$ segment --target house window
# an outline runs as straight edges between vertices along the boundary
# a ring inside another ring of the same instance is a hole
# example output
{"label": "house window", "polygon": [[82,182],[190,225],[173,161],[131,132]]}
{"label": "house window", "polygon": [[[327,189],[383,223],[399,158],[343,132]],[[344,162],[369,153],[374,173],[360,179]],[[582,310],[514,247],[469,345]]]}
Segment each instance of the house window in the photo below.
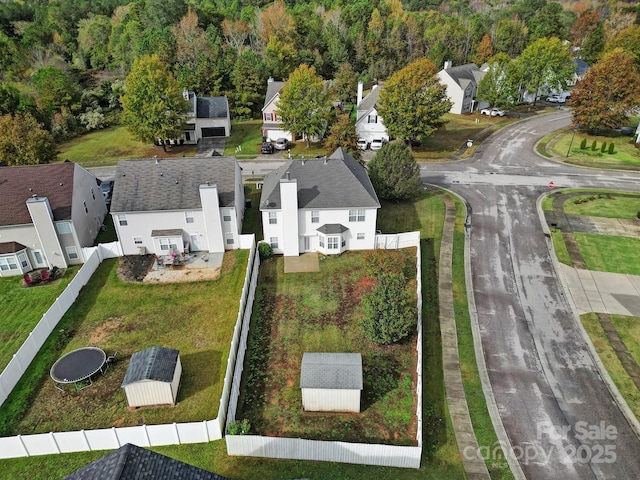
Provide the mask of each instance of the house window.
{"label": "house window", "polygon": [[94,201],[95,199],[95,195],[93,189],[94,188],[90,188],[90,192],[93,199]]}
{"label": "house window", "polygon": [[128,224],[127,219],[125,214],[118,214],[117,216],[119,225],[122,226],[127,226]]}
{"label": "house window", "polygon": [[346,238],[344,237],[342,237],[341,244],[342,247],[345,247],[346,245]]}
{"label": "house window", "polygon": [[187,141],[191,141],[190,134],[190,132],[184,132],[186,142]]}
{"label": "house window", "polygon": [[71,233],[71,223],[69,222],[60,222],[56,223],[56,228],[59,234],[66,234]]}
{"label": "house window", "polygon": [[364,222],[365,220],[365,211],[364,209],[360,209],[354,210],[356,209],[352,210],[349,210],[349,222]]}
{"label": "house window", "polygon": [[175,252],[179,251],[178,250],[176,242],[175,244],[175,239],[169,238],[160,238],[159,241],[160,247],[162,251],[167,251],[172,250]]}
{"label": "house window", "polygon": [[265,112],[264,117],[264,121],[267,122],[274,121],[274,114],[272,113]]}
{"label": "house window", "polygon": [[319,223],[319,211],[315,210],[311,212],[311,223]]}
{"label": "house window", "polygon": [[11,256],[9,257],[0,257],[0,270],[5,271],[12,270],[16,270],[19,268],[18,267],[15,256]]}
{"label": "house window", "polygon": [[277,213],[275,212],[269,212],[268,216],[269,220],[269,224],[277,224]]}
{"label": "house window", "polygon": [[278,247],[278,237],[270,237],[270,245],[273,249],[277,249]]}
{"label": "house window", "polygon": [[319,238],[319,246],[324,248],[325,245],[324,236],[320,235]]}
{"label": "house window", "polygon": [[367,123],[372,124],[378,123],[377,122],[378,116],[376,115],[368,115],[368,119]]}
{"label": "house window", "polygon": [[235,241],[234,238],[234,234],[231,232],[227,232],[229,233],[225,233],[225,238],[227,246],[228,245],[233,245]]}
{"label": "house window", "polygon": [[185,217],[186,223],[194,223],[194,219],[193,212],[191,211],[186,211],[185,213]]}
{"label": "house window", "polygon": [[85,212],[85,214],[88,214],[88,210],[87,205],[85,201],[83,201],[83,205]]}
{"label": "house window", "polygon": [[18,254],[18,259],[20,263],[23,268],[27,268],[29,265],[26,254],[23,252],[22,252]]}
{"label": "house window", "polygon": [[363,233],[357,233],[357,240],[364,240],[365,238],[365,234]]}
{"label": "house window", "polygon": [[228,222],[232,221],[231,220],[231,212],[229,211],[224,211],[223,214],[223,221]]}
{"label": "house window", "polygon": [[65,248],[67,255],[70,260],[74,260],[79,258],[77,250],[75,246],[67,246]]}
{"label": "house window", "polygon": [[327,248],[330,250],[338,249],[339,241],[339,237],[327,237]]}
{"label": "house window", "polygon": [[136,236],[137,237],[133,237],[134,244],[136,245],[140,245],[144,242],[142,242],[142,237]]}

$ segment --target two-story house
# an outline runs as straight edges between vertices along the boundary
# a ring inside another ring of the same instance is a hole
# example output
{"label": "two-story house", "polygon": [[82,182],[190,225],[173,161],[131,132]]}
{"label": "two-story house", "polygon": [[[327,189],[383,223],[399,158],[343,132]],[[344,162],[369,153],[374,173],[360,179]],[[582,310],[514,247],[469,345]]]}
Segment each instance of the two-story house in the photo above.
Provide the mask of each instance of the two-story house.
{"label": "two-story house", "polygon": [[337,254],[349,250],[373,249],[375,245],[377,211],[380,204],[365,168],[340,147],[330,157],[305,160],[291,160],[265,176],[260,204],[262,216],[264,238],[272,247],[274,252],[295,257],[301,253],[318,251],[324,254]]}
{"label": "two-story house", "polygon": [[357,95],[357,110],[355,127],[359,137],[369,143],[375,139],[381,139],[385,141],[389,141],[389,137],[386,127],[383,122],[383,119],[379,116],[376,108],[380,92],[383,87],[382,85],[373,85],[372,89],[363,99],[363,84],[359,81]]}
{"label": "two-story house", "polygon": [[450,61],[446,61],[443,70],[439,71],[437,75],[441,83],[446,86],[447,91],[447,95],[453,104],[450,110],[451,113],[459,114],[470,113],[479,108],[477,97],[478,87],[481,80],[486,75],[486,71],[482,70],[472,63],[453,67]]}
{"label": "two-story house", "polygon": [[282,127],[282,121],[276,114],[280,92],[285,82],[276,81],[272,78],[268,78],[267,92],[266,92],[264,105],[262,109],[262,116],[263,120],[262,131],[262,136],[270,141],[274,141],[280,138],[285,138],[289,141],[295,141],[294,135]]}
{"label": "two-story house", "polygon": [[0,167],[0,276],[21,275],[35,269],[57,267],[61,268],[85,262],[81,248],[91,246],[99,232],[107,213],[107,209],[98,178],[74,162],[65,163],[7,167]]}
{"label": "two-story house", "polygon": [[231,133],[231,122],[228,101],[226,96],[208,97],[198,97],[194,92],[185,90],[183,92],[183,97],[189,101],[191,107],[188,116],[187,124],[183,135],[184,143],[191,144],[197,144],[201,139],[211,137],[228,137]]}
{"label": "two-story house", "polygon": [[244,193],[240,167],[233,157],[204,158],[159,158],[120,161],[117,166],[111,210],[111,214],[124,255],[150,254],[163,255],[186,253],[190,251],[203,251],[218,253],[238,248],[244,212]]}

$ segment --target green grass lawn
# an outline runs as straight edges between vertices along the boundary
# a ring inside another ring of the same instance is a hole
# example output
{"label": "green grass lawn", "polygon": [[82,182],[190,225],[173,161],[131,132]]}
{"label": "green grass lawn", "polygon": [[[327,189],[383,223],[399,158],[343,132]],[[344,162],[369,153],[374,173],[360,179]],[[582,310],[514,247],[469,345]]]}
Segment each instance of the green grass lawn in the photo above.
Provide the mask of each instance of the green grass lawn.
{"label": "green grass lawn", "polygon": [[[76,303],[70,308],[29,369],[0,410],[1,434],[34,433],[164,423],[197,421],[216,418],[229,350],[248,258],[248,250],[226,252],[220,279],[214,281],[165,284],[134,284],[120,281],[116,275],[117,259],[106,260],[100,265]],[[175,348],[180,351],[183,373],[176,407],[127,411],[125,398],[120,386],[131,354],[154,345]],[[118,353],[118,362],[95,381],[93,386],[80,391],[62,393],[55,388],[48,374],[52,363],[64,353],[88,345],[98,346],[108,353]]]}
{"label": "green grass lawn", "polygon": [[0,372],[4,369],[35,327],[41,319],[43,314],[47,311],[77,273],[79,266],[73,266],[65,270],[62,278],[53,282],[40,284],[27,288],[23,287],[22,276],[0,277],[0,339]]}
{"label": "green grass lawn", "polygon": [[625,274],[640,275],[640,261],[637,253],[640,248],[640,239],[629,237],[618,237],[603,235],[574,232],[574,236],[580,248],[580,251],[589,269],[608,272]]}
{"label": "green grass lawn", "polygon": [[171,157],[194,156],[197,148],[193,145],[176,146],[169,148],[165,153],[162,147],[157,147],[153,145],[135,140],[124,126],[118,126],[96,131],[75,138],[58,146],[58,161],[70,160],[86,167],[90,167],[116,164],[118,160],[132,158],[150,158],[154,155],[161,157]]}
{"label": "green grass lawn", "polygon": [[[606,167],[609,166],[640,166],[640,150],[635,147],[630,137],[621,136],[619,137],[610,137],[591,135],[580,132],[575,133],[575,137],[572,142],[573,130],[568,130],[557,138],[552,148],[553,153],[562,157],[568,162],[586,166]],[[601,153],[600,147],[604,141],[609,145],[612,141],[615,145],[614,154]],[[587,138],[587,149],[581,149],[580,145],[583,138]],[[594,139],[597,143],[597,151],[592,151],[591,146]],[[567,153],[571,143],[571,151],[567,159]]]}
{"label": "green grass lawn", "polygon": [[584,195],[573,197],[564,204],[564,209],[565,213],[570,214],[592,216],[610,218],[622,218],[626,219],[637,218],[640,211],[640,198],[632,198],[602,193],[594,195]]}
{"label": "green grass lawn", "polygon": [[244,187],[245,195],[245,200],[251,200],[251,207],[245,209],[242,230],[242,234],[247,234],[254,233],[256,237],[256,242],[257,242],[263,239],[262,221],[261,213],[259,209],[259,204],[262,191],[263,190],[255,188],[255,182],[251,183],[246,183]]}
{"label": "green grass lawn", "polygon": [[573,262],[570,257],[569,253],[563,238],[561,231],[556,229],[552,229],[551,234],[555,252],[559,262],[563,263],[570,266],[573,266]]}
{"label": "green grass lawn", "polygon": [[[262,142],[262,119],[251,119],[253,120],[233,121],[231,129],[231,135],[227,140],[224,152],[225,156],[242,155],[256,155],[260,153],[260,146]],[[236,151],[239,146],[241,151]]]}
{"label": "green grass lawn", "polygon": [[[591,340],[601,360],[616,386],[637,418],[640,418],[640,392],[628,375],[608,340],[595,312],[581,315],[581,321]],[[634,355],[635,361],[640,361],[638,354],[638,344],[640,338],[637,326],[640,319],[636,317],[624,317],[612,314],[611,318],[627,347]]]}

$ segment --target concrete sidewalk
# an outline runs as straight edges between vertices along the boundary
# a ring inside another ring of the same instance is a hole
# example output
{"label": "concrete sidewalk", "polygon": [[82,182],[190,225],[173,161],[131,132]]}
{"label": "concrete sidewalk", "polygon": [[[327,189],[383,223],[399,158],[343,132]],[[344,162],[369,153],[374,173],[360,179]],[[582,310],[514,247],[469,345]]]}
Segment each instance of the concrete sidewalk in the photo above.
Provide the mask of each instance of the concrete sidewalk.
{"label": "concrete sidewalk", "polygon": [[569,289],[579,314],[591,312],[632,316],[640,316],[640,276],[578,269],[561,264],[561,274],[564,278],[564,283]]}

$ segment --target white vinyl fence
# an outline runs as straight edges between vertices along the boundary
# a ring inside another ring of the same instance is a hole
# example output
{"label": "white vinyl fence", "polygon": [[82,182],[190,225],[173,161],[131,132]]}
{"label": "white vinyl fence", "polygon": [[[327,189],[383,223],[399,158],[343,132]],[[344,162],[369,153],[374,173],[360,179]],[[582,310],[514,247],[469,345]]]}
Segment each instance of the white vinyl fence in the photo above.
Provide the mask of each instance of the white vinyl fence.
{"label": "white vinyl fence", "polygon": [[[179,444],[208,442],[222,438],[238,347],[244,320],[249,323],[255,290],[259,262],[253,235],[242,235],[240,244],[250,246],[250,253],[239,308],[238,316],[232,340],[221,399],[217,418],[200,422],[178,423],[159,425],[147,425],[90,430],[0,437],[0,459],[7,458],[96,450],[115,449],[127,443],[145,447]],[[7,397],[49,334],[76,298],[80,289],[84,286],[103,259],[118,256],[112,245],[105,248],[98,246],[87,252],[87,261],[67,288],[45,315],[18,353],[0,376],[3,402]],[[35,343],[32,337],[40,339],[40,343]],[[29,352],[29,357],[22,351]]]}
{"label": "white vinyl fence", "polygon": [[[422,454],[422,344],[422,297],[420,231],[399,234],[376,236],[376,248],[395,249],[409,247],[416,247],[417,304],[418,310],[416,347],[418,352],[416,392],[417,396],[417,435],[418,446],[403,446],[310,440],[297,438],[269,437],[253,435],[225,435],[228,455],[251,456],[286,459],[323,461],[408,468],[419,468]],[[250,316],[244,322],[236,362],[236,366],[227,417],[227,425],[235,420],[248,333]],[[256,254],[256,264],[260,259]],[[257,267],[253,273],[257,275]]]}

